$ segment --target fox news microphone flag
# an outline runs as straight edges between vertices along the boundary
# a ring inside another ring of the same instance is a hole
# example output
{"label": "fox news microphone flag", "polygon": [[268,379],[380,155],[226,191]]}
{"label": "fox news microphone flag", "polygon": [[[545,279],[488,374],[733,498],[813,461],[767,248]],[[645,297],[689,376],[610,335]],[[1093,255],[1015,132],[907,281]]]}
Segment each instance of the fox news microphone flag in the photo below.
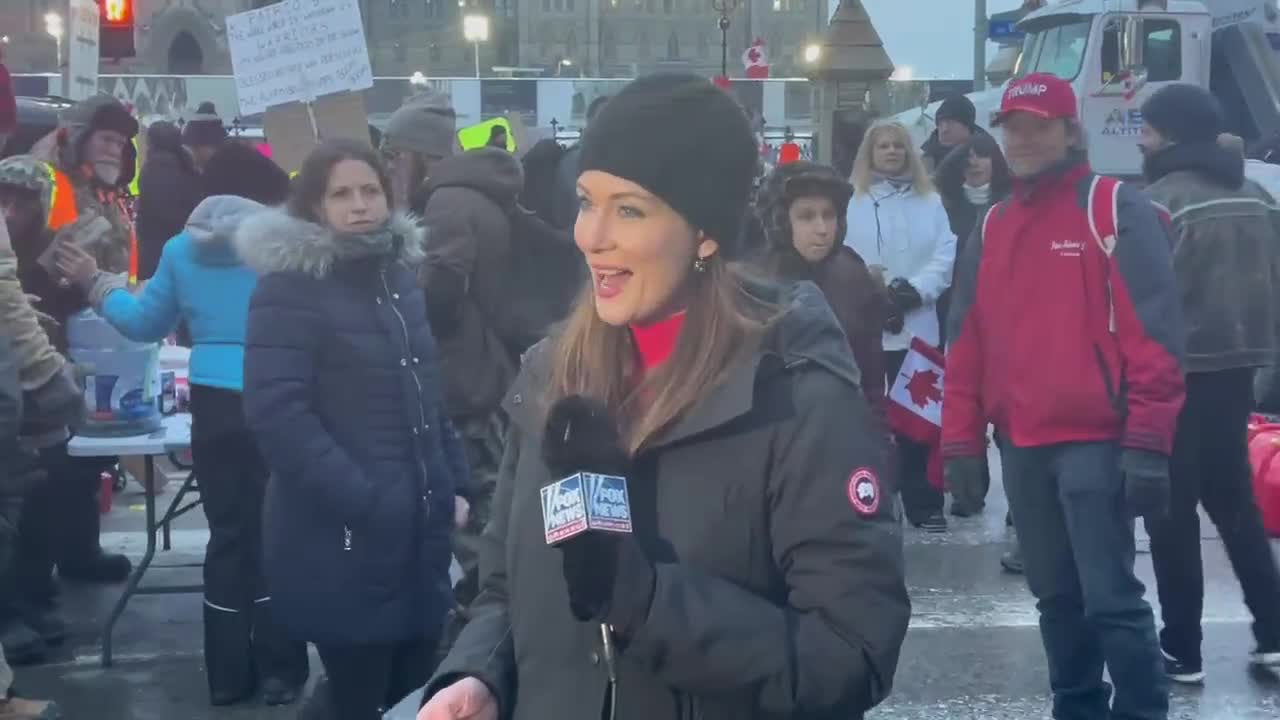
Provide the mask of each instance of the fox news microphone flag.
{"label": "fox news microphone flag", "polygon": [[545,540],[548,545],[554,546],[589,531],[599,531],[628,534],[632,532],[631,514],[626,479],[622,477],[585,472],[578,472],[541,488],[541,500]]}
{"label": "fox news microphone flag", "polygon": [[940,489],[944,486],[940,448],[945,360],[942,353],[918,337],[913,337],[909,350],[889,392],[887,413],[890,427],[893,432],[930,448],[928,475],[930,484]]}

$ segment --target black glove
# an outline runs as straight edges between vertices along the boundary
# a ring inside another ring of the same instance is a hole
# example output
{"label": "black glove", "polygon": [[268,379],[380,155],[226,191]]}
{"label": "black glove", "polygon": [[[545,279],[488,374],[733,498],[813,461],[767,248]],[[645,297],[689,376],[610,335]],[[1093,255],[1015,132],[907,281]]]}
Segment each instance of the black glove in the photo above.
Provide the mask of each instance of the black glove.
{"label": "black glove", "polygon": [[1134,517],[1155,518],[1163,517],[1168,511],[1170,491],[1169,461],[1167,456],[1158,452],[1128,448],[1122,451],[1119,464],[1123,476],[1126,502]]}
{"label": "black glove", "polygon": [[[608,623],[624,636],[647,616],[656,579],[654,568],[631,535],[588,530],[558,545],[572,613],[578,620]],[[628,477],[632,465],[629,453],[624,449],[615,421],[603,404],[579,396],[571,396],[558,401],[549,412],[543,437],[543,459],[555,481],[579,472]]]}
{"label": "black glove", "polygon": [[890,334],[895,335],[900,333],[904,330],[905,324],[905,320],[904,313],[891,303],[887,311],[884,324],[884,330]]}
{"label": "black glove", "polygon": [[900,313],[904,314],[923,306],[923,299],[917,290],[905,278],[896,278],[888,286],[889,297],[892,304]]}
{"label": "black glove", "polygon": [[985,500],[986,486],[984,482],[987,470],[985,457],[977,455],[947,459],[944,465],[944,478],[946,489],[953,497],[953,504],[968,508],[979,508]]}

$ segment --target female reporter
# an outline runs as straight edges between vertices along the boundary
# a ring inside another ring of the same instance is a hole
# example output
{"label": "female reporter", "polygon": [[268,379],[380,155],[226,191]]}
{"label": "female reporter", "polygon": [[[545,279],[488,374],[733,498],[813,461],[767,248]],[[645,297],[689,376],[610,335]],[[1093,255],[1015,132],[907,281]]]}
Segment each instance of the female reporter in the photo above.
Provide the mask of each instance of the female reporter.
{"label": "female reporter", "polygon": [[422,232],[411,219],[388,212],[390,180],[374,150],[367,143],[332,139],[317,147],[304,162],[286,210],[269,210],[243,220],[236,236],[237,250],[261,276],[249,305],[244,365],[244,412],[270,469],[263,524],[266,583],[280,620],[297,639],[315,643],[329,679],[332,718],[371,720],[422,683],[430,671],[445,613],[453,605],[448,579],[455,488],[465,481],[465,461],[460,443],[443,416],[435,348],[414,266],[422,257]]}
{"label": "female reporter", "polygon": [[[529,352],[505,403],[512,421],[491,521],[481,553],[481,592],[471,609],[472,619],[427,687],[419,720],[493,719],[648,720],[808,717],[857,718],[888,695],[911,608],[903,582],[900,526],[885,486],[886,447],[859,388],[858,370],[837,321],[815,286],[803,282],[788,290],[744,284],[731,268],[756,162],[756,147],[745,115],[729,95],[694,75],[656,75],[633,81],[604,107],[583,139],[576,242],[592,272],[592,283],[563,327]],[[575,469],[627,474],[634,535],[582,534],[555,548],[546,545],[540,489]],[[583,400],[604,410],[584,441],[557,424],[547,433],[549,411]],[[607,439],[615,422],[621,438]],[[606,646],[600,624],[611,626]]]}

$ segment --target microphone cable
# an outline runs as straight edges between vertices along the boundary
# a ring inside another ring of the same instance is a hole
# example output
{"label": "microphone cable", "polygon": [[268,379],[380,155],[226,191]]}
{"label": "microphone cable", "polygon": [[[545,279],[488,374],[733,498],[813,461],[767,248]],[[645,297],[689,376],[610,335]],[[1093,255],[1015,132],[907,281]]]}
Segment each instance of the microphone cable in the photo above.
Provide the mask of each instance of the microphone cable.
{"label": "microphone cable", "polygon": [[611,627],[605,623],[601,623],[602,653],[604,657],[609,678],[609,697],[608,720],[616,720],[618,686],[617,681],[616,654]]}

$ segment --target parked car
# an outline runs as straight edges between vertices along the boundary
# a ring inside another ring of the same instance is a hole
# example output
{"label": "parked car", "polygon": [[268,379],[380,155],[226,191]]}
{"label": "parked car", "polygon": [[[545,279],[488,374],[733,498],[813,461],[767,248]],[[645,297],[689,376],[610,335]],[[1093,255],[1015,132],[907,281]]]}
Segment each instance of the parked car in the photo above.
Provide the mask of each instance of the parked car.
{"label": "parked car", "polygon": [[0,151],[0,158],[27,153],[35,143],[56,129],[60,112],[74,104],[71,101],[56,97],[32,97],[20,96],[16,98],[18,124],[17,128]]}

